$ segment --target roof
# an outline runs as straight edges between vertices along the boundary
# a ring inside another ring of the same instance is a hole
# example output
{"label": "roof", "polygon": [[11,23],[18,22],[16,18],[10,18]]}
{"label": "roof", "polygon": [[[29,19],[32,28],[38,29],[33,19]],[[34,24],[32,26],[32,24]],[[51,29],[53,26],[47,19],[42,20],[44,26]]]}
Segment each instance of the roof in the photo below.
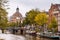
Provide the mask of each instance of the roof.
{"label": "roof", "polygon": [[9,18],[16,18],[17,17],[22,18],[22,14],[19,12],[19,8],[16,8],[16,12]]}
{"label": "roof", "polygon": [[15,12],[12,16],[22,17],[21,13],[19,12]]}

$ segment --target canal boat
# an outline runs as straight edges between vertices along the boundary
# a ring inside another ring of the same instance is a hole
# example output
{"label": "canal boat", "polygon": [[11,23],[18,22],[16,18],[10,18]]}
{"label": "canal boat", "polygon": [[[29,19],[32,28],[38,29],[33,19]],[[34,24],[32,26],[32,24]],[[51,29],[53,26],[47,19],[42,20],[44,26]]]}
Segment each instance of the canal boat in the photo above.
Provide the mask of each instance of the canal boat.
{"label": "canal boat", "polygon": [[45,38],[55,39],[59,39],[60,37],[60,36],[51,34],[50,36],[50,34],[40,33],[40,37]]}

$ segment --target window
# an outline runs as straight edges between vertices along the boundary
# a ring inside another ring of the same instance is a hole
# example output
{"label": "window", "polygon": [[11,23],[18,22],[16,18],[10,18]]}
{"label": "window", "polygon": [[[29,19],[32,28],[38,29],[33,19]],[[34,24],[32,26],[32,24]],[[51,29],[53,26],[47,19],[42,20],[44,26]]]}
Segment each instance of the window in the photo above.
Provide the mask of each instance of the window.
{"label": "window", "polygon": [[58,6],[58,7],[60,11],[60,6]]}

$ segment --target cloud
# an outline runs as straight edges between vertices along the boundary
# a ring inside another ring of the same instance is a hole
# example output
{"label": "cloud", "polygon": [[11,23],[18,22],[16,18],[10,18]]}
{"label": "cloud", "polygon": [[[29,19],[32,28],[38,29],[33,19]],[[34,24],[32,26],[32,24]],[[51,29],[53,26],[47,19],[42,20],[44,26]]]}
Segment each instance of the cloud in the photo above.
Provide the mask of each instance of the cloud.
{"label": "cloud", "polygon": [[25,13],[31,9],[39,8],[41,10],[45,10],[43,9],[48,10],[50,7],[52,2],[53,3],[60,3],[60,0],[9,0],[10,9],[8,10],[9,14],[10,17],[15,11],[18,5],[19,9],[20,7],[20,12],[21,12],[24,17],[25,15]]}

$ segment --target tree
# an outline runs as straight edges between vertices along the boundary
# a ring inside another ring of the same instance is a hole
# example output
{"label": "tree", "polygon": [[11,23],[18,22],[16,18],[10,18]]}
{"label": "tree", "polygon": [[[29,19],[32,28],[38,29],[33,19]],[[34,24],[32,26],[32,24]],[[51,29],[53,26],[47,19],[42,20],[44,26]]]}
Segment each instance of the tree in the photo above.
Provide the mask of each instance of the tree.
{"label": "tree", "polygon": [[4,28],[3,29],[7,27],[7,21],[8,23],[7,17],[7,13],[4,7],[5,7],[5,3],[7,3],[7,1],[5,0],[0,0],[0,28]]}
{"label": "tree", "polygon": [[8,25],[6,25],[8,20],[7,19],[7,13],[5,9],[0,8],[0,27],[6,27]]}
{"label": "tree", "polygon": [[35,21],[37,25],[41,26],[42,29],[43,27],[42,31],[44,31],[44,25],[46,25],[48,20],[48,16],[46,12],[42,12],[35,17]]}
{"label": "tree", "polygon": [[35,10],[34,9],[30,10],[30,11],[26,13],[26,16],[24,22],[26,24],[31,24],[29,25],[35,24],[35,21],[34,20],[36,15],[40,13],[40,11],[36,9]]}
{"label": "tree", "polygon": [[0,8],[3,7],[7,6],[8,5],[4,5],[9,1],[5,0],[0,0]]}
{"label": "tree", "polygon": [[48,27],[51,31],[55,30],[56,31],[58,24],[56,19],[55,16],[53,16],[51,21],[48,26]]}
{"label": "tree", "polygon": [[42,12],[35,17],[35,21],[38,25],[42,26],[47,23],[48,19],[48,17],[46,13]]}

